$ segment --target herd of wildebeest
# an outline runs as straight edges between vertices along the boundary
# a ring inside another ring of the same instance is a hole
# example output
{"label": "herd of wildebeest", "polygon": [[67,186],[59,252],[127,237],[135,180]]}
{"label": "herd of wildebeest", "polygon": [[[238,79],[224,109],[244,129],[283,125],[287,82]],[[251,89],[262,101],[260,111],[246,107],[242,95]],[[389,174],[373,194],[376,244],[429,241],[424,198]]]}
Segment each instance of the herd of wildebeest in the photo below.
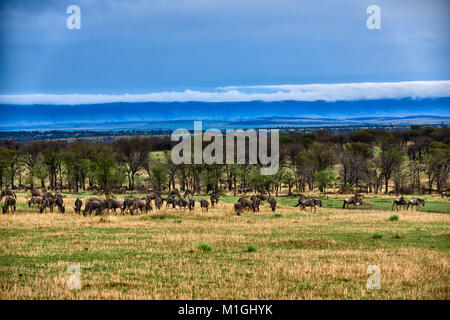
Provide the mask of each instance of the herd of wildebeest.
{"label": "herd of wildebeest", "polygon": [[[195,207],[197,201],[192,198],[193,192],[187,189],[182,197],[178,189],[172,189],[166,198],[155,191],[149,191],[146,197],[136,198],[127,197],[122,200],[118,200],[109,198],[103,200],[95,197],[91,197],[85,201],[83,210],[83,201],[78,197],[75,202],[74,212],[85,216],[89,214],[101,215],[112,211],[116,214],[118,209],[123,214],[130,213],[131,215],[156,210],[160,210],[165,205],[166,208],[180,209],[192,211]],[[61,193],[57,193],[53,194],[45,190],[32,189],[31,192],[31,199],[28,200],[28,207],[38,207],[40,213],[44,213],[48,209],[51,213],[56,207],[60,213],[65,213],[65,209],[63,197]],[[260,193],[251,196],[250,198],[244,197],[240,198],[234,205],[234,211],[238,216],[245,210],[258,213],[260,205],[264,202],[268,202],[273,212],[276,212],[277,201],[269,195],[264,193]],[[408,211],[410,207],[418,208],[425,205],[424,199],[418,198],[413,198],[408,201],[402,196],[393,200],[392,210],[398,210],[399,206]],[[13,190],[7,188],[1,191],[0,201],[5,198],[2,212],[6,213],[10,210],[15,212],[17,197]],[[316,212],[316,207],[322,207],[322,200],[299,195],[298,203],[294,206],[304,210],[309,207]],[[371,206],[371,204],[364,202],[364,193],[356,193],[354,196],[343,199],[343,209],[348,208],[352,204],[354,209],[358,206]],[[209,201],[205,199],[198,200],[201,210],[208,212],[210,204],[213,208],[219,201],[219,196],[214,194],[209,197]],[[443,191],[441,196],[450,197],[450,191]]]}

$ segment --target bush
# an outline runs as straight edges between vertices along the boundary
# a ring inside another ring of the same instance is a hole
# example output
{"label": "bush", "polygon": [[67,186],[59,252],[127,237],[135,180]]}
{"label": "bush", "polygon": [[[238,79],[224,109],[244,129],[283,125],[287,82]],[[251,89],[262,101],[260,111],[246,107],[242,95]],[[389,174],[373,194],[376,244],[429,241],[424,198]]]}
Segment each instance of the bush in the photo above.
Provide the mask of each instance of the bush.
{"label": "bush", "polygon": [[181,223],[182,221],[182,219],[176,219],[172,221],[175,223]]}
{"label": "bush", "polygon": [[379,233],[375,233],[371,235],[371,238],[374,239],[381,239],[383,236],[383,234]]}
{"label": "bush", "polygon": [[204,252],[208,252],[212,250],[212,246],[210,244],[204,243],[200,243],[197,248],[202,251]]}
{"label": "bush", "polygon": [[250,244],[247,246],[247,252],[255,252],[257,249],[258,248],[254,245]]}
{"label": "bush", "polygon": [[399,220],[399,216],[397,215],[393,215],[389,217],[389,221],[395,221]]}
{"label": "bush", "polygon": [[283,214],[278,213],[274,215],[274,216],[278,218],[283,216],[281,215]]}

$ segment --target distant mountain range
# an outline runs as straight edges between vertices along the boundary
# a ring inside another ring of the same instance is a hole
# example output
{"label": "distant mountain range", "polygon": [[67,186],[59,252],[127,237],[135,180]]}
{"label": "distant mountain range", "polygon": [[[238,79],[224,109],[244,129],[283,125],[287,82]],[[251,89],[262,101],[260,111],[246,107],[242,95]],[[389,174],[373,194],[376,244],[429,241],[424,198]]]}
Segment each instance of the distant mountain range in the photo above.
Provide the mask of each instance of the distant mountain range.
{"label": "distant mountain range", "polygon": [[178,128],[192,128],[194,120],[203,120],[203,128],[255,128],[341,126],[434,124],[450,124],[450,98],[431,99],[370,100],[329,102],[321,101],[310,102],[292,101],[266,102],[259,101],[245,102],[223,102],[219,103],[203,102],[135,103],[120,103],[81,105],[0,105],[0,131],[37,130],[168,130]]}

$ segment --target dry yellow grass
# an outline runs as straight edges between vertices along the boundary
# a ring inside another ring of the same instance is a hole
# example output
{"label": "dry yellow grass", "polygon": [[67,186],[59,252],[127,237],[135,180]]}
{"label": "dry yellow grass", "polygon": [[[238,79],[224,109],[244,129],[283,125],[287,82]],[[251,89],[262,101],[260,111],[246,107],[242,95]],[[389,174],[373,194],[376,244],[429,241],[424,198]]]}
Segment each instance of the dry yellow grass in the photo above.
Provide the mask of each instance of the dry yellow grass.
{"label": "dry yellow grass", "polygon": [[[302,212],[297,208],[280,205],[275,216],[266,204],[258,214],[247,213],[239,217],[234,215],[231,204],[222,202],[205,214],[197,207],[195,212],[166,210],[135,216],[82,217],[74,214],[72,208],[75,199],[65,198],[67,214],[49,213],[41,214],[20,208],[15,214],[0,215],[0,299],[450,299],[449,272],[450,214],[399,211],[399,221],[388,221],[392,212],[372,210],[343,210],[322,208],[316,213]],[[67,267],[73,264],[80,265],[82,290],[70,290],[66,287]],[[381,270],[381,290],[366,289],[368,265],[378,265]],[[210,244],[212,251],[204,251],[197,248],[200,243]],[[254,245],[256,251],[247,250],[248,245]],[[18,199],[23,203],[26,195],[21,194]]]}

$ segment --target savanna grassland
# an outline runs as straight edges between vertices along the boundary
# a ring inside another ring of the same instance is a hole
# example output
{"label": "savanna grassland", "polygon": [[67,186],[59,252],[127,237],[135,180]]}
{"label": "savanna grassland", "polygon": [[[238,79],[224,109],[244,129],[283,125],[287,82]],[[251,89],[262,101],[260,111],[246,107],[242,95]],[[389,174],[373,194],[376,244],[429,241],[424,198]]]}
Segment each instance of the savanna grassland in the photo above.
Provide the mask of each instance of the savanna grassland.
{"label": "savanna grassland", "polygon": [[[426,206],[419,211],[405,211],[393,212],[382,207],[383,202],[389,209],[392,199],[385,197],[366,199],[375,207],[345,210],[338,208],[342,202],[335,198],[324,200],[324,207],[313,213],[293,207],[297,199],[278,198],[279,204],[276,213],[271,212],[268,204],[264,205],[259,213],[246,213],[236,217],[232,208],[233,197],[222,197],[217,207],[202,213],[198,205],[194,212],[166,209],[146,214],[134,215],[80,216],[73,213],[72,206],[77,196],[65,194],[66,214],[50,213],[39,214],[37,209],[29,209],[25,203],[28,195],[21,193],[17,195],[19,204],[16,213],[0,214],[0,299],[450,299],[450,215],[446,213],[426,212],[422,210],[433,206],[443,212],[450,212],[450,201],[433,196],[426,199]],[[81,290],[69,290],[66,286],[68,266],[74,264],[81,267]],[[381,290],[366,289],[367,271],[369,265],[378,265],[381,270]],[[389,218],[397,214],[398,220]]]}

